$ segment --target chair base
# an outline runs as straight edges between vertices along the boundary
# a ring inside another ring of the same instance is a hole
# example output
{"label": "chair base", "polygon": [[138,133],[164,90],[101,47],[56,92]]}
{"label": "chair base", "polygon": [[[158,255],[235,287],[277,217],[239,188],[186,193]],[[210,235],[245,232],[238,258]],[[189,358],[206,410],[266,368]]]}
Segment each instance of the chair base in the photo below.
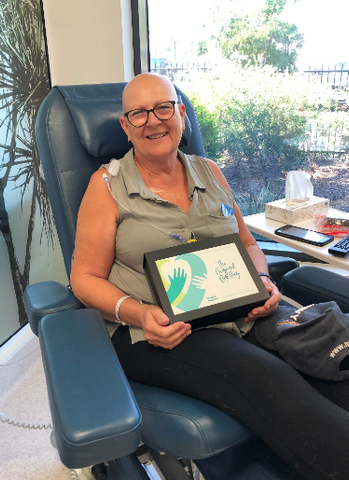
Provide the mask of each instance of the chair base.
{"label": "chair base", "polygon": [[[143,444],[139,447],[135,453],[123,458],[115,460],[93,467],[92,472],[97,480],[101,480],[105,478],[109,480],[148,480],[155,478],[167,480],[197,480],[201,479],[210,480],[245,480],[249,479],[258,480],[303,480],[301,476],[273,453],[261,440],[256,438],[255,440],[239,446],[235,446],[214,457],[202,460],[193,461],[158,452]],[[148,477],[149,467],[150,463],[152,467]]]}
{"label": "chair base", "polygon": [[258,480],[302,480],[303,478],[270,450],[260,439],[256,440],[245,445],[238,446],[221,453],[212,459],[195,461],[196,465],[206,480],[215,480],[219,479],[230,480],[245,480],[249,479]]}

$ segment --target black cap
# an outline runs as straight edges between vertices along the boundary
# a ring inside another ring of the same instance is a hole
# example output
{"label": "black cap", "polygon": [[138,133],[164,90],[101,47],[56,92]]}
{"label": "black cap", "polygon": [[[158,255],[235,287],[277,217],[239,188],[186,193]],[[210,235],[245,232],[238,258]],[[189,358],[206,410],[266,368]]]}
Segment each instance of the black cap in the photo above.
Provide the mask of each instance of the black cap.
{"label": "black cap", "polygon": [[284,360],[296,369],[314,377],[336,381],[349,379],[349,315],[342,312],[336,302],[328,302],[299,308],[290,312],[287,306],[288,312],[285,316],[285,307],[280,307],[271,317],[257,320],[255,327],[257,340],[264,346],[270,349],[278,351]]}

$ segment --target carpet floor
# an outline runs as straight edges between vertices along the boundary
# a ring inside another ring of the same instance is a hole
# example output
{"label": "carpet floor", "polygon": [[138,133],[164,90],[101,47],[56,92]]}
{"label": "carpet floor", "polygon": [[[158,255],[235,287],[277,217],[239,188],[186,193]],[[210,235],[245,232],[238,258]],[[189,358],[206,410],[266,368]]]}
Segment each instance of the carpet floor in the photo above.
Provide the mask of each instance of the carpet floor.
{"label": "carpet floor", "polygon": [[16,422],[38,424],[50,424],[51,420],[45,380],[38,339],[34,337],[28,341],[24,347],[4,365],[0,367],[0,413],[0,455],[0,480],[37,480],[42,479],[57,480],[86,479],[84,471],[72,471],[65,467],[60,461],[57,450],[50,443],[51,428],[43,429],[24,428],[13,425],[7,422]]}

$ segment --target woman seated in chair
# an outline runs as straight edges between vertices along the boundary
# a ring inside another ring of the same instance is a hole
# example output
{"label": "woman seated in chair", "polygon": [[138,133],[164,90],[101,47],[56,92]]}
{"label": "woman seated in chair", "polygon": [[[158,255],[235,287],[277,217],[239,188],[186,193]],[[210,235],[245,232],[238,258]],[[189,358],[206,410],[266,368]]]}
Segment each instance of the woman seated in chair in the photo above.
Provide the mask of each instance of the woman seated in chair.
{"label": "woman seated in chair", "polygon": [[[173,85],[162,77],[147,73],[136,77],[124,88],[123,101],[124,114],[119,121],[133,147],[120,161],[113,160],[95,173],[92,177],[79,211],[75,253],[71,276],[71,283],[74,293],[86,306],[98,309],[105,319],[114,345],[127,376],[139,382],[177,391],[215,405],[245,422],[282,458],[306,478],[311,480],[349,478],[349,408],[348,381],[334,382],[316,379],[301,374],[286,363],[276,354],[259,345],[254,333],[254,324],[262,317],[273,317],[294,309],[290,306],[279,306],[281,299],[278,289],[267,275],[267,263],[264,255],[246,226],[226,180],[216,163],[207,159],[181,153],[178,148],[185,122],[185,106],[179,102]],[[179,240],[195,238],[199,240],[238,232],[270,295],[264,305],[253,309],[245,318],[233,318],[223,325],[193,330],[190,323],[178,322],[171,324],[162,310],[154,304],[143,268],[143,253],[181,244]],[[230,216],[222,215],[222,203],[235,213]]]}

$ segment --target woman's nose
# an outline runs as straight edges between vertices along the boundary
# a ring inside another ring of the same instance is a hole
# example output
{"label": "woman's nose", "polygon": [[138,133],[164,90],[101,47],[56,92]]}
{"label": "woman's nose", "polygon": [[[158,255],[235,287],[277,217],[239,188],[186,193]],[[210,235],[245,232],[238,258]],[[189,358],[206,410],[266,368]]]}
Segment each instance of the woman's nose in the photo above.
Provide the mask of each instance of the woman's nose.
{"label": "woman's nose", "polygon": [[147,125],[158,125],[162,121],[158,119],[154,113],[155,112],[150,111],[148,115]]}

